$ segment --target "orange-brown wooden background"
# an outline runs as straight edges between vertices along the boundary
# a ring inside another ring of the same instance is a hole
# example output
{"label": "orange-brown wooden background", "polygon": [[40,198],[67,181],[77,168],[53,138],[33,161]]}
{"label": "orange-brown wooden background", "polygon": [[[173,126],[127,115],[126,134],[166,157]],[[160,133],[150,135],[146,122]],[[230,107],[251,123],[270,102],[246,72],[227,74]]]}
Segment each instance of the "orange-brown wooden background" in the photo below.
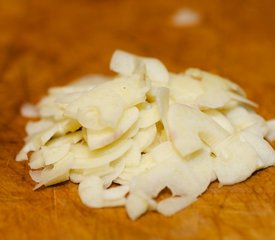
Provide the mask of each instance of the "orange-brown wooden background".
{"label": "orange-brown wooden background", "polygon": [[[247,91],[250,98],[260,104],[258,111],[268,119],[275,117],[275,13],[275,0],[171,0],[167,1],[155,0],[40,0],[0,0],[0,107],[1,111],[0,124],[0,239],[148,239],[152,240],[171,239],[275,239],[275,167],[255,173],[247,182],[221,188],[215,182],[192,206],[169,218],[151,212],[135,222],[129,221],[123,208],[111,209],[89,209],[81,203],[77,193],[77,186],[71,183],[67,183],[33,192],[34,183],[29,179],[27,163],[15,163],[14,158],[23,143],[25,119],[19,115],[20,105],[25,102],[35,103],[47,90],[50,86],[63,85],[76,78],[88,73],[102,73],[109,74],[108,65],[112,52],[119,48],[138,54],[160,58],[171,71],[179,72],[188,67],[197,67],[221,74],[237,82]],[[180,8],[189,8],[199,13],[202,21],[196,26],[176,27],[171,22],[171,17]]]}

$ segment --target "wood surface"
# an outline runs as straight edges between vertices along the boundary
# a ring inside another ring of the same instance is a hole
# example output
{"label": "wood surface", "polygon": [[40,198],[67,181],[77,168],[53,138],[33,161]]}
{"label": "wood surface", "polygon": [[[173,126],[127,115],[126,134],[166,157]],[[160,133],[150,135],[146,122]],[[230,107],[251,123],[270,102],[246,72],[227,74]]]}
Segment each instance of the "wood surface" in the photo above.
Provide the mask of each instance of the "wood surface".
{"label": "wood surface", "polygon": [[[0,97],[1,107],[0,128],[0,239],[122,239],[148,239],[152,240],[177,239],[275,239],[275,166],[257,172],[245,182],[232,186],[220,187],[214,182],[198,201],[174,216],[168,218],[152,212],[134,222],[129,220],[123,208],[109,209],[89,209],[82,204],[77,193],[77,186],[71,183],[66,183],[32,192],[34,184],[28,175],[28,162],[14,162],[15,155],[23,145],[24,129],[27,120],[20,116],[20,106],[25,102],[35,103],[44,95],[50,86],[63,85],[76,78],[89,73],[98,73],[109,74],[108,65],[112,52],[119,48],[138,54],[160,58],[171,71],[179,72],[189,67],[197,67],[220,74],[231,79],[239,84],[247,91],[249,98],[259,103],[259,111],[267,120],[275,116],[275,13],[275,0],[185,0],[153,1],[143,0],[110,0],[106,1],[94,0],[39,0],[0,0]],[[175,27],[171,21],[172,16],[180,8],[189,8],[199,13],[202,21],[196,26],[184,27]]]}

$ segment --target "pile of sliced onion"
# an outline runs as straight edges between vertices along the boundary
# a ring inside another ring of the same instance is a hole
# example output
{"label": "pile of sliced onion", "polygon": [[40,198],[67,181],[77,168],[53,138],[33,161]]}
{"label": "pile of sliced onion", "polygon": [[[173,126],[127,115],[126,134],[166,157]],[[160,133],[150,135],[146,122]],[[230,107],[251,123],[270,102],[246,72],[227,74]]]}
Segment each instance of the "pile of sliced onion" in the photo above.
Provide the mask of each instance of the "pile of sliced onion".
{"label": "pile of sliced onion", "polygon": [[[17,161],[28,160],[29,153],[32,153],[29,159],[30,175],[37,184],[35,188],[52,185],[69,180],[79,184],[79,195],[84,204],[93,208],[125,206],[130,219],[136,219],[149,210],[156,211],[168,216],[176,213],[196,200],[207,188],[212,181],[218,180],[221,185],[234,184],[245,180],[255,171],[275,164],[275,156],[274,151],[266,139],[272,141],[275,137],[274,119],[267,122],[251,108],[257,105],[246,98],[244,91],[237,85],[226,79],[197,69],[189,69],[179,74],[169,73],[163,64],[157,59],[141,57],[118,50],[113,54],[110,67],[118,75],[112,78],[100,75],[87,76],[65,87],[56,87],[49,89],[49,93],[34,108],[41,120],[29,122],[26,127],[27,135],[25,145],[16,157]],[[166,188],[171,191],[171,196],[161,200],[157,199],[161,191]]]}

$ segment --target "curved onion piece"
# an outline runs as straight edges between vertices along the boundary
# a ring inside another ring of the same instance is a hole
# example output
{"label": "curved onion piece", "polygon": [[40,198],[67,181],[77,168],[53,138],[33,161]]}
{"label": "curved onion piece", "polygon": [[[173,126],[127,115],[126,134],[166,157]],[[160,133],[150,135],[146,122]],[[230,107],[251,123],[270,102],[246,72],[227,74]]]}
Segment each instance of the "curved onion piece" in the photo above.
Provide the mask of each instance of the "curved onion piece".
{"label": "curved onion piece", "polygon": [[231,91],[235,92],[241,96],[243,96],[245,97],[246,95],[244,91],[241,87],[234,83],[224,78],[214,74],[194,68],[190,68],[185,71],[185,74],[192,77],[205,83],[205,85],[212,86],[210,87],[215,86],[220,89],[230,90]]}
{"label": "curved onion piece", "polygon": [[133,167],[134,166],[138,166],[141,160],[141,151],[139,145],[135,142],[134,141],[131,147],[128,151],[123,157],[125,159],[125,163],[129,168],[129,166]]}
{"label": "curved onion piece", "polygon": [[119,176],[123,171],[125,167],[125,158],[123,157],[120,158],[110,163],[110,167],[112,168],[112,172],[109,173],[102,177],[102,179],[104,183],[104,187],[109,187]]}
{"label": "curved onion piece", "polygon": [[53,164],[60,160],[68,154],[71,147],[71,144],[74,144],[80,141],[82,137],[82,133],[79,131],[77,132],[71,133],[61,137],[59,137],[49,141],[46,145],[41,147],[41,149],[33,153],[30,159],[29,167],[30,165],[31,169],[38,169],[44,167],[47,165]]}
{"label": "curved onion piece", "polygon": [[32,180],[38,183],[39,183],[41,178],[41,174],[42,170],[33,171],[31,170],[30,169],[29,174]]}
{"label": "curved onion piece", "polygon": [[90,207],[96,208],[109,207],[121,206],[125,204],[125,196],[128,192],[129,190],[127,186],[121,186],[114,188],[108,189],[104,189],[102,179],[96,176],[91,176],[89,177],[88,177],[79,184],[79,190],[78,188],[79,194],[81,199],[84,204]]}
{"label": "curved onion piece", "polygon": [[58,183],[63,182],[69,179],[69,171],[72,165],[73,159],[73,155],[71,154],[67,154],[65,157],[52,166],[48,166],[44,168],[41,172],[40,179],[40,181],[38,185],[36,185],[34,189],[37,189],[44,185],[47,186],[53,185]]}
{"label": "curved onion piece", "polygon": [[122,98],[116,93],[109,88],[104,88],[105,83],[95,88],[83,95],[78,99],[73,102],[66,107],[65,111],[67,115],[77,119],[85,128],[101,129],[105,127],[109,127],[114,128],[117,124],[125,108],[125,105]]}
{"label": "curved onion piece", "polygon": [[140,129],[136,136],[133,138],[134,140],[138,145],[141,152],[143,152],[147,147],[151,145],[155,138],[157,133],[157,129],[155,125],[153,125],[147,128],[141,129]]}
{"label": "curved onion piece", "polygon": [[110,69],[113,71],[123,75],[131,75],[135,72],[139,65],[139,59],[134,55],[121,50],[117,50],[113,53],[110,64]]}
{"label": "curved onion piece", "polygon": [[31,169],[39,169],[45,167],[46,164],[41,151],[37,151],[33,153],[30,158],[29,165]]}
{"label": "curved onion piece", "polygon": [[237,102],[245,104],[252,107],[259,107],[257,106],[259,105],[254,102],[244,97],[234,93],[230,93],[230,96],[232,100],[236,100]]}
{"label": "curved onion piece", "polygon": [[54,122],[51,120],[46,119],[44,120],[40,120],[35,122],[31,121],[27,123],[26,127],[26,131],[28,135],[32,135],[38,133],[47,129],[52,126],[53,126]]}
{"label": "curved onion piece", "polygon": [[126,166],[121,174],[115,181],[117,183],[124,185],[124,184],[129,185],[129,184],[134,177],[152,168],[157,164],[150,153],[145,153],[147,154],[142,154],[141,157],[140,162],[138,166]]}
{"label": "curved onion piece", "polygon": [[99,166],[99,167],[83,169],[71,169],[70,172],[70,180],[75,183],[79,183],[81,182],[88,177],[92,175],[95,176],[102,177],[112,173],[113,172],[113,168],[111,167],[109,163],[107,163],[107,164]]}
{"label": "curved onion piece", "polygon": [[197,98],[195,102],[200,108],[205,109],[211,108],[213,109],[222,108],[226,106],[230,101],[230,95],[225,91],[212,90],[208,90],[208,91]]}
{"label": "curved onion piece", "polygon": [[87,129],[87,142],[90,150],[93,150],[101,148],[113,142],[119,138],[137,121],[139,113],[138,109],[135,107],[129,109],[124,112],[121,119],[118,123],[117,127],[113,129],[109,128],[101,130]]}
{"label": "curved onion piece", "polygon": [[71,152],[73,153],[74,157],[74,161],[72,165],[72,169],[77,169],[94,168],[99,167],[117,159],[127,152],[130,148],[132,144],[132,140],[128,139],[129,140],[122,140],[114,143],[104,148],[98,150],[90,151],[87,145],[83,144],[76,144],[71,147]]}
{"label": "curved onion piece", "polygon": [[153,84],[159,86],[164,86],[166,87],[168,83],[170,76],[169,78],[169,74],[166,68],[158,59],[148,58],[142,58],[143,61],[145,66],[147,78],[150,79]]}
{"label": "curved onion piece", "polygon": [[57,137],[61,135],[65,134],[69,132],[73,132],[77,130],[80,126],[78,122],[70,119],[65,119],[67,120],[62,120],[58,122],[57,122],[44,130],[40,132],[35,133],[31,135],[26,139],[26,143],[19,153],[18,153],[16,157],[16,161],[28,160],[27,154],[31,151],[35,151],[39,150],[41,146],[46,144],[52,137],[57,136]]}
{"label": "curved onion piece", "polygon": [[266,135],[268,130],[268,127],[265,121],[262,117],[258,115],[254,112],[250,110],[250,111],[243,107],[239,106],[240,107],[236,107],[233,109],[226,111],[225,115],[235,128],[238,132],[239,131],[246,129],[247,132],[248,130],[252,133],[262,137]]}
{"label": "curved onion piece", "polygon": [[57,162],[68,154],[71,147],[71,145],[69,144],[64,144],[60,146],[48,146],[42,147],[40,151],[45,163],[45,165],[48,165],[53,164]]}
{"label": "curved onion piece", "polygon": [[214,165],[214,170],[220,183],[223,185],[234,184],[243,181],[249,177],[257,168],[258,160],[258,156],[254,149],[245,141],[242,140],[240,134],[236,134],[229,137],[223,141],[219,144],[215,146],[213,150],[216,156],[216,159]]}
{"label": "curved onion piece", "polygon": [[145,196],[143,194],[131,193],[127,198],[125,207],[130,218],[130,219],[135,220],[142,215],[148,210],[152,210],[156,208],[156,204],[154,200],[149,199]]}
{"label": "curved onion piece", "polygon": [[202,86],[204,90],[204,93],[200,95],[196,101],[201,107],[217,108],[221,108],[226,107],[231,104],[232,104],[232,100],[236,102],[235,106],[238,102],[247,104],[254,107],[257,106],[255,103],[247,99],[246,99],[244,91],[237,85],[228,80],[216,75],[197,69],[189,69],[185,72],[187,76],[189,76],[201,81]]}
{"label": "curved onion piece", "polygon": [[212,147],[221,141],[223,141],[228,135],[228,133],[208,116],[205,114],[197,110],[185,105],[175,104],[170,106],[168,114],[168,120],[169,134],[172,141],[176,148],[183,157],[193,153],[205,147],[205,142],[208,146]]}
{"label": "curved onion piece", "polygon": [[241,134],[241,138],[244,138],[246,142],[252,146],[258,155],[259,156],[258,167],[256,168],[262,168],[267,167],[273,165],[275,165],[275,153],[273,149],[268,142],[263,139],[263,138],[253,134],[251,132],[247,131],[243,131]]}
{"label": "curved onion piece", "polygon": [[156,103],[148,104],[148,103],[140,110],[139,114],[138,123],[139,128],[146,128],[151,126],[156,123],[160,120],[160,115]]}
{"label": "curved onion piece", "polygon": [[118,73],[123,75],[130,76],[134,74],[135,73],[140,73],[141,75],[145,72],[146,75],[148,79],[152,82],[163,85],[167,85],[167,84],[169,80],[169,74],[165,66],[157,59],[151,58],[139,57],[121,50],[116,50],[113,55],[111,61],[110,65],[110,69]]}
{"label": "curved onion piece", "polygon": [[46,145],[46,146],[55,147],[61,146],[65,144],[73,144],[77,143],[81,141],[83,137],[82,131],[77,131],[72,133],[68,133],[65,135],[61,136],[51,139]]}
{"label": "curved onion piece", "polygon": [[172,74],[170,79],[171,79],[169,83],[169,87],[171,94],[170,98],[171,97],[176,103],[180,103],[189,105],[193,105],[195,100],[202,94],[203,94],[203,89],[201,85],[200,81],[194,79],[184,74],[175,75],[177,74]]}
{"label": "curved onion piece", "polygon": [[140,103],[146,102],[145,101],[146,97],[145,95],[148,90],[148,89],[145,85],[144,81],[142,81],[140,76],[136,75],[133,76],[129,77],[118,77],[113,79],[115,80],[105,83],[104,86],[100,86],[106,88],[108,88],[110,91],[114,92],[119,95],[122,99],[126,107],[125,106],[126,109],[134,106]]}
{"label": "curved onion piece", "polygon": [[160,201],[157,205],[157,211],[166,216],[170,216],[181,210],[189,205],[195,201],[196,201],[196,197],[191,196],[189,197],[173,197]]}
{"label": "curved onion piece", "polygon": [[[206,151],[202,151],[197,153],[190,157],[192,159],[182,159],[178,154],[174,148],[172,143],[168,141],[161,144],[154,149],[151,153],[156,162],[163,164],[171,164],[176,170],[176,172],[172,174],[172,176],[167,182],[168,184],[171,179],[170,188],[174,195],[183,194],[183,193],[196,196],[200,194],[205,191],[210,182],[216,179],[216,177],[213,171],[213,160],[210,156],[210,152]],[[172,183],[173,181],[178,182],[173,177],[181,179],[184,183],[177,185]],[[182,186],[183,190],[176,190],[180,188],[177,186]]]}
{"label": "curved onion piece", "polygon": [[230,121],[229,121],[225,115],[217,110],[213,109],[209,110],[203,111],[208,115],[218,124],[229,133],[232,134],[233,134],[235,130],[233,126]]}

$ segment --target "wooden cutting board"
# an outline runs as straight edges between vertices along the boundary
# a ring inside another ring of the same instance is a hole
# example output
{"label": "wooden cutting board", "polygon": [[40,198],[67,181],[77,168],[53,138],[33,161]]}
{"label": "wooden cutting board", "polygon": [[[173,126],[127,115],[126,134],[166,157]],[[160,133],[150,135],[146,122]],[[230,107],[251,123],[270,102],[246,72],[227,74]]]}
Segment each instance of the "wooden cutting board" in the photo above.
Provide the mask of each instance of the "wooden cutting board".
{"label": "wooden cutting board", "polygon": [[[148,239],[152,240],[169,239],[275,239],[275,166],[257,172],[245,182],[232,186],[220,187],[214,182],[198,201],[174,216],[168,218],[152,212],[134,222],[128,220],[124,208],[110,209],[89,209],[81,203],[77,193],[77,186],[71,183],[66,183],[32,192],[34,184],[28,175],[28,165],[24,162],[18,163],[14,161],[15,155],[23,144],[25,120],[19,113],[20,106],[25,102],[35,103],[47,90],[50,86],[63,85],[76,78],[89,73],[98,73],[109,74],[108,65],[112,53],[117,47],[138,54],[160,58],[171,71],[179,72],[189,67],[197,67],[218,73],[235,81],[247,91],[249,98],[259,103],[259,111],[267,120],[275,116],[275,42],[275,16],[274,12],[275,4],[273,0],[230,1],[216,0],[187,1],[171,0],[167,1],[125,0],[121,1],[71,0],[46,0],[42,1],[28,0],[0,0],[0,100],[1,104],[0,159],[0,239]],[[176,11],[181,8],[189,8],[198,13],[201,21],[194,26],[175,26],[171,20]]]}

